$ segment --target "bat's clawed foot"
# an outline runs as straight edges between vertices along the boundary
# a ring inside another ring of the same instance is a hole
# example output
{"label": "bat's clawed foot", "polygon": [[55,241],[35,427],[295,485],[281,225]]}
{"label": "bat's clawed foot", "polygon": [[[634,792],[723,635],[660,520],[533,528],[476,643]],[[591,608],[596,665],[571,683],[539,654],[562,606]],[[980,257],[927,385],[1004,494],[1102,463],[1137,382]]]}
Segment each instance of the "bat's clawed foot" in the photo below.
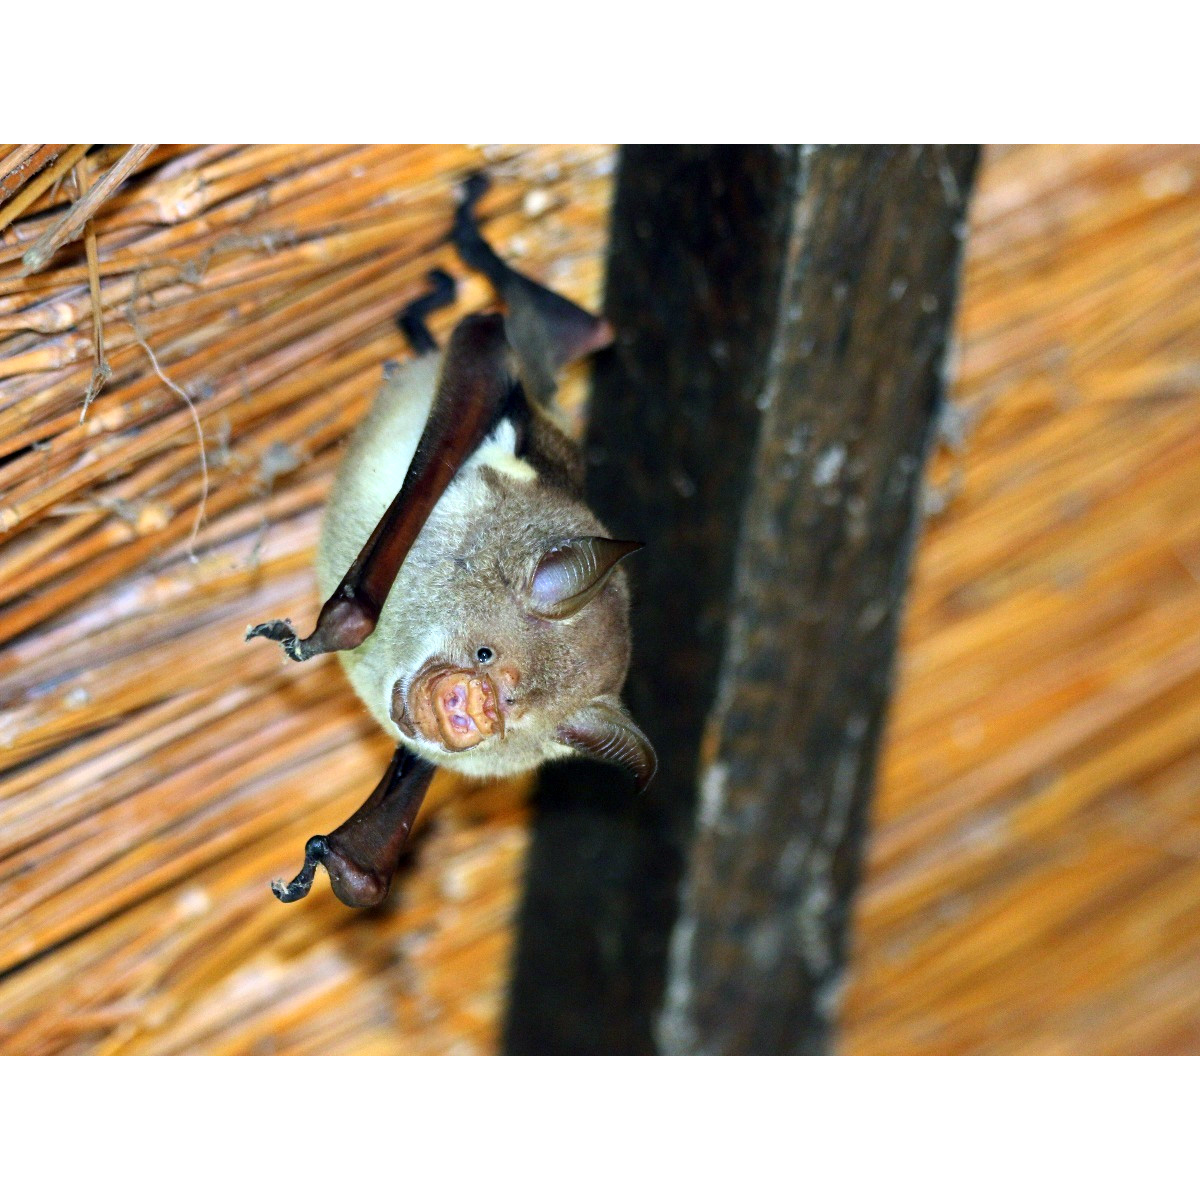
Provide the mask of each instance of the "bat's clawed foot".
{"label": "bat's clawed foot", "polygon": [[310,891],[318,865],[325,867],[334,896],[347,906],[355,908],[373,907],[386,899],[414,821],[434,771],[433,764],[418,759],[402,745],[396,750],[389,768],[367,801],[345,822],[331,833],[308,838],[302,869],[289,884],[277,879],[270,885],[277,899],[287,904],[304,898]]}
{"label": "bat's clawed foot", "polygon": [[280,643],[288,658],[297,662],[306,661],[312,654],[307,645],[305,640],[298,637],[289,621],[285,620],[274,620],[254,626],[248,629],[245,636],[246,641],[261,637]]}
{"label": "bat's clawed foot", "polygon": [[430,311],[449,306],[456,302],[458,295],[458,287],[456,279],[442,268],[434,268],[428,272],[426,277],[430,289],[423,298]]}
{"label": "bat's clawed foot", "polygon": [[389,862],[381,871],[375,863],[359,861],[359,856],[339,830],[331,834],[311,837],[306,844],[303,867],[289,884],[275,879],[271,884],[272,893],[283,903],[291,903],[305,898],[311,889],[318,864],[326,869],[334,895],[348,907],[361,908],[377,906],[387,897],[396,864]]}
{"label": "bat's clawed foot", "polygon": [[437,343],[426,323],[429,314],[454,303],[457,298],[457,284],[454,278],[438,267],[427,274],[429,290],[408,305],[397,317],[397,322],[416,354],[421,355],[437,351]]}
{"label": "bat's clawed foot", "polygon": [[277,899],[284,903],[292,903],[307,896],[314,880],[317,864],[324,861],[329,850],[324,837],[318,836],[309,839],[305,848],[305,861],[300,871],[290,883],[285,884],[283,880],[273,880],[270,887]]}

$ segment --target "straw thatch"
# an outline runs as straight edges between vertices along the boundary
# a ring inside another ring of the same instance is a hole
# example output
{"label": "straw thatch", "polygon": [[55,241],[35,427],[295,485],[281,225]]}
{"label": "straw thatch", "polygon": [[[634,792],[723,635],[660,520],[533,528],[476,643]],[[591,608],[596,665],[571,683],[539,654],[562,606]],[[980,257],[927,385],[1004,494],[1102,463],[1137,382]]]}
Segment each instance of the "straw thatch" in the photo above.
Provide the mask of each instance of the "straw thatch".
{"label": "straw thatch", "polygon": [[859,923],[843,1049],[878,1052],[1200,1052],[1200,530],[1200,152],[1180,147],[1043,147],[990,152],[973,207],[951,418],[937,470],[936,508],[919,550]]}

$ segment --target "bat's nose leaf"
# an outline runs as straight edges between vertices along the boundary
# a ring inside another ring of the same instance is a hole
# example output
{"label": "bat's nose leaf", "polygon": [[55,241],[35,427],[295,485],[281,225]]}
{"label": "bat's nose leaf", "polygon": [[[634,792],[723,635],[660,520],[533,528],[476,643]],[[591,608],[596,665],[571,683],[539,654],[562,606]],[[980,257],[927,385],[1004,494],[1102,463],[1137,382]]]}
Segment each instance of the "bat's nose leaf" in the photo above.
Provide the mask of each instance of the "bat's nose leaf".
{"label": "bat's nose leaf", "polygon": [[470,749],[496,734],[504,734],[504,716],[496,689],[489,676],[467,669],[443,665],[419,672],[410,689],[410,702],[413,724],[422,736],[450,751],[460,751]]}

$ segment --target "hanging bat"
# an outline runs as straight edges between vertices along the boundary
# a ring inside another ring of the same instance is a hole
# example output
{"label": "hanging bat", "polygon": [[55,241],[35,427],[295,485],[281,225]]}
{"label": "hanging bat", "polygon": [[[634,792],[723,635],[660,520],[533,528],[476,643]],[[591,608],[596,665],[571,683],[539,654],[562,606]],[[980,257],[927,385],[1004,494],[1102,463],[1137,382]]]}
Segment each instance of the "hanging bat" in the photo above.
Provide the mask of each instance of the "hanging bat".
{"label": "hanging bat", "polygon": [[318,863],[327,869],[335,895],[350,907],[370,906],[383,901],[434,770],[441,764],[473,777],[497,777],[529,771],[547,760],[578,754],[624,766],[644,790],[656,769],[654,750],[619,700],[630,657],[628,588],[619,563],[641,543],[613,539],[582,500],[583,457],[549,412],[563,367],[612,343],[610,325],[513,269],[501,260],[481,234],[474,211],[488,180],[479,174],[466,180],[452,235],[462,261],[488,278],[506,311],[468,316],[457,325],[442,352],[427,327],[427,315],[455,301],[455,281],[441,270],[431,273],[431,291],[408,306],[397,318],[416,355],[408,364],[386,367],[383,388],[348,448],[326,510],[318,552],[318,580],[328,596],[312,634],[301,639],[286,620],[256,625],[245,636],[275,639],[295,662],[335,650],[364,704],[399,745],[383,778],[363,806],[333,833],[308,839],[303,868],[290,884],[272,883],[277,898],[290,903],[308,894]]}

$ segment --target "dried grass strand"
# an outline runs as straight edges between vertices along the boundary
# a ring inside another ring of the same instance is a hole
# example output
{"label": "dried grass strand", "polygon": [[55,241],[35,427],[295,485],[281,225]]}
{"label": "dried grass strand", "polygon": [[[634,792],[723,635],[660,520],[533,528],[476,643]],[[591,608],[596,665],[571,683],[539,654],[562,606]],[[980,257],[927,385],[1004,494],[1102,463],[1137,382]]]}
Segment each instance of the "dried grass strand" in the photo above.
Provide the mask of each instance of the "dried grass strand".
{"label": "dried grass strand", "polygon": [[[81,409],[79,419],[80,425],[85,421],[92,403],[113,373],[105,353],[103,311],[99,274],[97,239],[94,223],[89,219],[84,226],[84,239],[89,281],[89,292],[93,324],[93,336],[95,365]],[[86,156],[79,164],[77,168],[81,191],[85,189],[91,175]]]}
{"label": "dried grass strand", "polygon": [[154,351],[142,332],[135,308],[137,288],[127,310],[127,318],[135,339],[145,352],[157,377],[184,402],[191,417],[196,435],[201,477],[201,488],[196,513],[188,546],[188,555],[195,562],[194,546],[204,519],[209,487],[208,461],[203,430],[196,405],[186,391],[169,377],[162,368]]}
{"label": "dried grass strand", "polygon": [[22,275],[28,275],[40,270],[59,248],[75,238],[100,207],[139,166],[155,148],[157,144],[135,144],[71,206],[69,210],[22,255]]}
{"label": "dried grass strand", "polygon": [[0,232],[6,228],[23,213],[43,194],[61,181],[64,177],[90,149],[90,144],[73,145],[50,169],[38,173],[34,180],[22,189],[0,209]]}
{"label": "dried grass strand", "polygon": [[42,168],[54,162],[60,153],[68,148],[66,144],[25,144],[17,147],[7,155],[0,165],[0,200],[6,199],[17,191]]}

